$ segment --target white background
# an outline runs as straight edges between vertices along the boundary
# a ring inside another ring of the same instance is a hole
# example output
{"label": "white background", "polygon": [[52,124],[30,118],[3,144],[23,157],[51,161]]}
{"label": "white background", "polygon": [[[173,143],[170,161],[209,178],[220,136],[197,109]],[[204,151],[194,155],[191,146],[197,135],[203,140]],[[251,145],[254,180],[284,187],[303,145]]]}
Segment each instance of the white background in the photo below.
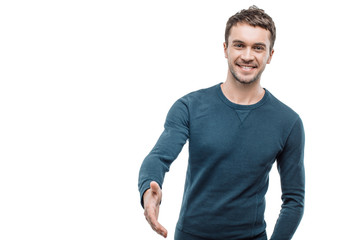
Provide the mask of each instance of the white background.
{"label": "white background", "polygon": [[[359,14],[354,1],[147,1],[82,1],[78,0],[48,1],[13,1],[0,2],[0,239],[162,239],[146,225],[137,188],[138,173],[141,162],[151,149],[161,132],[167,111],[174,101],[191,91],[211,86],[225,80],[227,67],[222,48],[226,20],[237,11],[255,4],[273,17],[277,27],[277,37],[273,59],[262,76],[262,85],[301,115],[306,129],[306,204],[305,215],[293,239],[360,239],[358,232],[360,208],[359,181],[359,82]],[[163,203],[161,207],[160,221],[169,231],[169,239],[173,239],[173,234],[181,203],[187,159],[187,145],[165,178]],[[269,237],[281,208],[279,178],[274,165],[271,175],[266,214]]]}

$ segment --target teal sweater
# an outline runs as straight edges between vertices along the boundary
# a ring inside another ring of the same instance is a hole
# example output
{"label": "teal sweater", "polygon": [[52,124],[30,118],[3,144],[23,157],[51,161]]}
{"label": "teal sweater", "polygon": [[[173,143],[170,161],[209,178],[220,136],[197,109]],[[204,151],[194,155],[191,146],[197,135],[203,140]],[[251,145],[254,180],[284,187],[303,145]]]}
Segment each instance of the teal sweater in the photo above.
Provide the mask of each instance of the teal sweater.
{"label": "teal sweater", "polygon": [[190,93],[178,100],[171,108],[167,116],[164,130],[155,146],[143,162],[140,170],[138,186],[142,200],[143,193],[148,189],[151,181],[156,181],[161,187],[165,176],[171,164],[177,157],[186,141],[189,140],[189,157],[182,206],[177,226],[178,230],[208,239],[242,239],[251,238],[265,231],[266,225],[264,220],[265,198],[269,181],[269,173],[275,160],[281,178],[282,198],[283,203],[281,211],[272,235],[271,240],[280,240],[291,239],[303,215],[305,185],[304,162],[304,132],[301,119],[295,112],[275,98],[269,91],[265,89],[265,95],[258,103],[251,105],[240,105],[230,102],[224,95],[219,84],[209,88]]}

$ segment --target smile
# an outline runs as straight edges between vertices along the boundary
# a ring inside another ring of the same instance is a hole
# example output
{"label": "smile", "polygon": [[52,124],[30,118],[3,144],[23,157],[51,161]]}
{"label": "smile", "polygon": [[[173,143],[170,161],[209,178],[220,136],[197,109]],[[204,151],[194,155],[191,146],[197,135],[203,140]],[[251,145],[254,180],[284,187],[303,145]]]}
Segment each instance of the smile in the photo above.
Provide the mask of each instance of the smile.
{"label": "smile", "polygon": [[247,65],[235,64],[243,70],[246,71],[250,71],[256,68],[256,66],[251,66]]}

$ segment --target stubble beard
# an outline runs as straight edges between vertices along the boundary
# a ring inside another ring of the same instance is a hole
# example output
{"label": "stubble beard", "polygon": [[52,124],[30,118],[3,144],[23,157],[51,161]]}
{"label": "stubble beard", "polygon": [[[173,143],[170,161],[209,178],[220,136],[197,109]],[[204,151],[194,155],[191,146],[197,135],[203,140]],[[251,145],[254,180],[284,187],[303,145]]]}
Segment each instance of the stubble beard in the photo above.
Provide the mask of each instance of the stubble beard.
{"label": "stubble beard", "polygon": [[237,74],[236,73],[233,68],[229,66],[230,71],[234,79],[238,82],[245,85],[250,85],[254,83],[259,81],[263,71],[265,70],[263,69],[261,69],[252,79],[248,80],[242,78]]}

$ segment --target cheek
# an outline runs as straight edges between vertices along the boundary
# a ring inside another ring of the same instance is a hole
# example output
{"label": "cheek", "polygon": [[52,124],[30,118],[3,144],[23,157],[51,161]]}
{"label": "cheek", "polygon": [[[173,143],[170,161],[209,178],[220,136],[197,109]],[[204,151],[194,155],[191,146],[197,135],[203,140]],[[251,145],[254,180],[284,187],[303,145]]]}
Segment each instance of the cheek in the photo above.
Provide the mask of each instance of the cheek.
{"label": "cheek", "polygon": [[262,57],[262,61],[264,65],[270,63],[270,57],[267,53],[266,55]]}
{"label": "cheek", "polygon": [[227,55],[228,61],[229,61],[233,62],[237,60],[239,56],[235,53],[237,52],[228,52]]}

